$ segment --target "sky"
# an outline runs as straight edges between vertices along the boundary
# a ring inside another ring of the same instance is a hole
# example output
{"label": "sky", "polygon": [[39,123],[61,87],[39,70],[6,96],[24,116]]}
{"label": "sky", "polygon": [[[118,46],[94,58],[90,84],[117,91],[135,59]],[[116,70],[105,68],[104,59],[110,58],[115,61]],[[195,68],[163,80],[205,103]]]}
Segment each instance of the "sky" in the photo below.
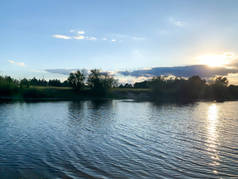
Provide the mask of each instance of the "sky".
{"label": "sky", "polygon": [[129,71],[160,67],[164,67],[183,66],[201,64],[211,64],[207,62],[212,59],[213,65],[222,58],[222,65],[226,65],[225,60],[235,61],[238,53],[238,13],[237,9],[238,5],[238,0],[140,0],[42,0],[38,1],[26,0],[0,0],[0,75],[10,75],[17,78],[21,78],[25,77],[30,78],[34,76],[41,78],[64,78],[65,76],[59,73],[51,73],[46,70],[53,69],[90,69],[97,68],[106,71]]}

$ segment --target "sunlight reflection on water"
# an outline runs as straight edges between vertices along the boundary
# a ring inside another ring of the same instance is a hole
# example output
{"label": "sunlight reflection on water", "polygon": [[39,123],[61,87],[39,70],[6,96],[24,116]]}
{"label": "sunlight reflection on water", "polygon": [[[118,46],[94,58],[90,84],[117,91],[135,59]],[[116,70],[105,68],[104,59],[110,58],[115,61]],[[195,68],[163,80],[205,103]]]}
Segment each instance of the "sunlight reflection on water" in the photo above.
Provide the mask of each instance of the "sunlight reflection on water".
{"label": "sunlight reflection on water", "polygon": [[238,102],[228,102],[220,103],[200,102],[192,104],[156,104],[148,102],[137,102],[117,100],[108,100],[104,101],[84,101],[58,102],[0,103],[0,179],[29,178],[39,179],[47,178],[147,178],[238,178],[238,107]]}
{"label": "sunlight reflection on water", "polygon": [[[219,122],[218,118],[219,108],[215,103],[212,103],[208,108],[208,112],[207,121],[208,139],[207,141],[209,145],[208,144],[208,149],[211,153],[211,157],[212,161],[210,165],[215,166],[216,166],[220,165],[219,160],[220,160],[218,151],[217,150],[217,144],[218,146],[217,138],[218,134],[217,130],[217,126]],[[218,173],[217,170],[213,170],[213,173],[216,174]]]}

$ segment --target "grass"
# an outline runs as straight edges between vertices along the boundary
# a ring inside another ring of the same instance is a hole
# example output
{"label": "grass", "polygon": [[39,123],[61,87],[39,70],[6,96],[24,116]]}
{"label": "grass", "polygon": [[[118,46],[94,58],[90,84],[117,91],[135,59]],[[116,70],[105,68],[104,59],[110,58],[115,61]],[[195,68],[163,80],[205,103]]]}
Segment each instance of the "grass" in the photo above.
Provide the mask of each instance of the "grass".
{"label": "grass", "polygon": [[111,98],[120,99],[132,99],[141,100],[145,100],[150,98],[150,94],[151,90],[150,89],[136,88],[114,88],[110,91],[109,95]]}
{"label": "grass", "polygon": [[145,89],[147,88],[113,88],[112,91],[119,92],[147,92],[151,90],[149,88]]}
{"label": "grass", "polygon": [[42,90],[49,89],[62,90],[72,90],[72,88],[70,87],[60,87],[46,86],[48,87],[42,86],[32,86],[29,88],[41,89]]}
{"label": "grass", "polygon": [[[101,98],[99,97],[92,96],[89,89],[85,89],[80,91],[76,91],[69,87],[48,87],[36,86],[32,86],[28,88],[20,88],[17,93],[15,93],[9,97],[8,95],[7,97],[4,95],[0,95],[0,99],[24,100],[77,100],[84,99]],[[144,94],[148,93],[150,89],[144,89],[124,88],[114,88],[109,91],[108,95],[107,95],[102,98],[110,98],[121,99],[136,98],[140,97]]]}
{"label": "grass", "polygon": [[72,99],[77,98],[82,95],[80,94],[82,93],[76,92],[71,88],[65,87],[31,87],[29,88],[22,89],[22,93],[21,91],[22,96],[24,99],[31,98],[35,98],[40,99],[38,98],[47,99]]}

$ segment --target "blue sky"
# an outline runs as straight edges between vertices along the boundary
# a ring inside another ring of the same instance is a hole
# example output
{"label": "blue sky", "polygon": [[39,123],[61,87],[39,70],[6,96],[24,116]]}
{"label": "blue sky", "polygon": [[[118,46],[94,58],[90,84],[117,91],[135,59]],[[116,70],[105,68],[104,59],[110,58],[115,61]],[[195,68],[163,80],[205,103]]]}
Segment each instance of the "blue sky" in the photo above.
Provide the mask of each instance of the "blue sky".
{"label": "blue sky", "polygon": [[238,53],[238,38],[237,34],[238,30],[238,0],[141,0],[42,0],[38,1],[22,0],[1,0],[0,5],[0,74],[6,74],[21,78],[34,76],[63,77],[55,74],[50,74],[44,69],[64,69],[87,68],[85,69],[98,68],[104,70],[131,70],[155,67],[175,66],[200,64],[196,57],[205,54],[222,54],[226,52],[234,54]]}

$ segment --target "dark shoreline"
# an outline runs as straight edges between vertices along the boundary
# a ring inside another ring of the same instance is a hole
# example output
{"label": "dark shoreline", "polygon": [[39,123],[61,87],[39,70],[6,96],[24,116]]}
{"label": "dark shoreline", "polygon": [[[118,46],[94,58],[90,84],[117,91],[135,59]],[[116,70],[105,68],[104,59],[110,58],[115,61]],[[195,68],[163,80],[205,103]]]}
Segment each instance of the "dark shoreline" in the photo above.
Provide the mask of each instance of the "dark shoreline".
{"label": "dark shoreline", "polygon": [[[57,86],[49,86],[50,82],[35,79],[22,81],[20,82],[9,77],[2,77],[0,81],[0,100],[21,101],[71,101],[107,99],[131,99],[137,101],[150,101],[158,103],[166,103],[170,102],[175,103],[190,103],[198,101],[216,101],[220,102],[227,101],[233,101],[238,100],[238,86],[232,85],[228,85],[229,83],[226,77],[217,77],[213,82],[207,83],[206,80],[202,79],[198,76],[193,76],[187,79],[179,78],[172,79],[167,79],[164,77],[158,76],[149,81],[138,82],[133,85],[112,85],[113,81],[113,78],[98,78],[92,79],[95,83],[91,84],[89,79],[87,86],[84,82],[81,87],[74,86],[74,84],[67,86]],[[97,73],[101,74],[97,71],[92,71],[92,74]],[[22,82],[28,82],[24,85]],[[45,86],[41,83],[45,82]]]}
{"label": "dark shoreline", "polygon": [[222,100],[206,99],[188,100],[190,101],[185,100],[167,99],[169,100],[164,99],[158,100],[153,100],[151,96],[144,96],[141,98],[140,96],[136,96],[136,94],[133,95],[130,93],[131,94],[120,96],[121,97],[115,96],[100,97],[94,96],[84,96],[80,95],[75,98],[57,98],[53,97],[45,98],[44,97],[40,98],[32,98],[12,97],[6,97],[0,96],[0,102],[47,102],[66,101],[78,101],[93,100],[97,101],[110,100],[129,100],[135,102],[151,102],[159,104],[174,103],[184,104],[200,102],[227,102],[238,101],[238,99],[226,99]]}

